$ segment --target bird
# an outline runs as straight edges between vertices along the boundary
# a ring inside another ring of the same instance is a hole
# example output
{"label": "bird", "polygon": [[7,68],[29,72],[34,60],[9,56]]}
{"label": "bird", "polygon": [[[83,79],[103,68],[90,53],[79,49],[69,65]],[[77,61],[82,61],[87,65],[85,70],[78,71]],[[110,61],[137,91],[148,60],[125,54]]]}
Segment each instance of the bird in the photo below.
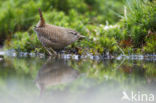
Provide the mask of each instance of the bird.
{"label": "bird", "polygon": [[52,54],[57,55],[56,50],[58,50],[62,49],[71,44],[77,41],[77,40],[81,40],[86,37],[82,35],[78,32],[72,29],[58,26],[46,23],[42,14],[42,12],[40,8],[39,7],[39,11],[40,19],[36,26],[34,26],[34,30],[36,33],[39,40],[43,46],[47,51],[49,55],[54,55]]}

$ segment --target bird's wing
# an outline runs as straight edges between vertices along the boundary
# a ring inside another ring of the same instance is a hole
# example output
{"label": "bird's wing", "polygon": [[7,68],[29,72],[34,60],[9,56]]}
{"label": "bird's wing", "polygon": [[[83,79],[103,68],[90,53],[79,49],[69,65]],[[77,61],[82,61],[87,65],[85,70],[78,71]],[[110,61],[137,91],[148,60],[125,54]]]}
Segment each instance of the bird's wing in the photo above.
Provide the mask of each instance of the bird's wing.
{"label": "bird's wing", "polygon": [[48,28],[47,27],[45,31],[47,32],[45,33],[48,39],[53,41],[61,43],[63,39],[63,35],[65,34],[65,30],[64,32],[63,28],[61,28],[53,26],[54,27]]}

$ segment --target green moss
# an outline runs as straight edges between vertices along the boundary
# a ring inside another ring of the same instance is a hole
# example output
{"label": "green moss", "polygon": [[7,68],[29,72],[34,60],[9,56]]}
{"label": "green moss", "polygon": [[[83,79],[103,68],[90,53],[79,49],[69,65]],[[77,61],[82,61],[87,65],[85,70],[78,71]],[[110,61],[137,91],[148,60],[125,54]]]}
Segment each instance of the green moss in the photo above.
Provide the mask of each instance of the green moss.
{"label": "green moss", "polygon": [[36,51],[34,50],[39,50],[37,49],[42,47],[39,41],[38,40],[37,36],[35,35],[37,34],[30,34],[27,32],[17,32],[15,33],[13,38],[9,44],[9,45],[6,46],[6,48],[8,48],[12,49],[12,48],[18,51],[31,52]]}
{"label": "green moss", "polygon": [[[1,28],[0,37],[3,38],[9,37],[5,42],[5,47],[8,49],[14,49],[20,51],[26,51],[31,52],[33,51],[44,52],[44,51],[38,39],[37,38],[36,33],[32,30],[32,26],[36,25],[39,19],[38,8],[40,8],[43,10],[43,14],[47,23],[55,25],[74,29],[87,37],[86,39],[80,42],[76,42],[73,44],[67,47],[70,50],[79,48],[78,51],[81,54],[87,51],[93,54],[101,54],[109,52],[110,53],[115,53],[120,54],[122,48],[125,53],[153,53],[156,51],[154,39],[152,37],[146,38],[149,30],[156,33],[156,7],[155,2],[150,2],[142,0],[134,0],[128,1],[125,5],[125,10],[123,7],[124,2],[122,0],[118,1],[112,0],[109,1],[103,0],[101,2],[98,0],[93,0],[91,2],[84,0],[77,1],[75,0],[65,0],[64,5],[60,4],[60,0],[52,0],[48,1],[48,0],[42,1],[35,0],[25,1],[17,1],[13,2],[6,0],[0,8],[1,12],[0,17],[0,24]],[[116,22],[115,26],[108,23],[113,23]],[[3,8],[7,5],[10,5],[5,8]],[[120,22],[118,17],[121,17]],[[112,2],[114,5],[111,6]],[[102,2],[104,6],[102,6]]]}
{"label": "green moss", "polygon": [[143,50],[147,53],[156,53],[156,35],[151,36],[150,38],[146,38],[146,44],[143,49],[145,49]]}
{"label": "green moss", "polygon": [[148,33],[148,32],[151,28],[154,31],[156,31],[155,23],[156,19],[155,16],[156,18],[156,7],[155,3],[149,3],[148,1],[142,0],[132,0],[127,2],[127,10],[128,8],[127,12],[128,12],[120,23],[122,28],[125,33],[123,33],[127,35],[125,35],[125,39],[126,37],[130,37],[132,39],[134,47],[141,47],[143,46],[145,42],[145,38]]}

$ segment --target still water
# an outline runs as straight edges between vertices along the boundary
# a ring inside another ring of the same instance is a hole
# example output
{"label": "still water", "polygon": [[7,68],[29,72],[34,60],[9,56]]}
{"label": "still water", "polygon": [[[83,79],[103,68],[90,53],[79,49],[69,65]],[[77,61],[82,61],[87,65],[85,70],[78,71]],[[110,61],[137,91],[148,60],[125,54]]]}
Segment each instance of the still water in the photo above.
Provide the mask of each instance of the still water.
{"label": "still water", "polygon": [[122,60],[124,59],[118,60],[113,59],[111,60],[102,60],[80,59],[75,60],[71,59],[46,58],[30,57],[32,58],[24,57],[10,57],[4,56],[6,57],[0,59],[0,103],[133,103],[156,103],[156,61],[142,60]]}

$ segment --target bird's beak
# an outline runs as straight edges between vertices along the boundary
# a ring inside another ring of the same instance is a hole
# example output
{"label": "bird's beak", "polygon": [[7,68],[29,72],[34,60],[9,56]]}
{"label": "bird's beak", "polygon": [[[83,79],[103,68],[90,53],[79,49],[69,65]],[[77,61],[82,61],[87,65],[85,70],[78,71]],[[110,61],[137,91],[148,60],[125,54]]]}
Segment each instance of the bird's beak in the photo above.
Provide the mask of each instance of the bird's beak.
{"label": "bird's beak", "polygon": [[79,40],[82,40],[86,38],[85,36],[81,35],[79,35]]}

